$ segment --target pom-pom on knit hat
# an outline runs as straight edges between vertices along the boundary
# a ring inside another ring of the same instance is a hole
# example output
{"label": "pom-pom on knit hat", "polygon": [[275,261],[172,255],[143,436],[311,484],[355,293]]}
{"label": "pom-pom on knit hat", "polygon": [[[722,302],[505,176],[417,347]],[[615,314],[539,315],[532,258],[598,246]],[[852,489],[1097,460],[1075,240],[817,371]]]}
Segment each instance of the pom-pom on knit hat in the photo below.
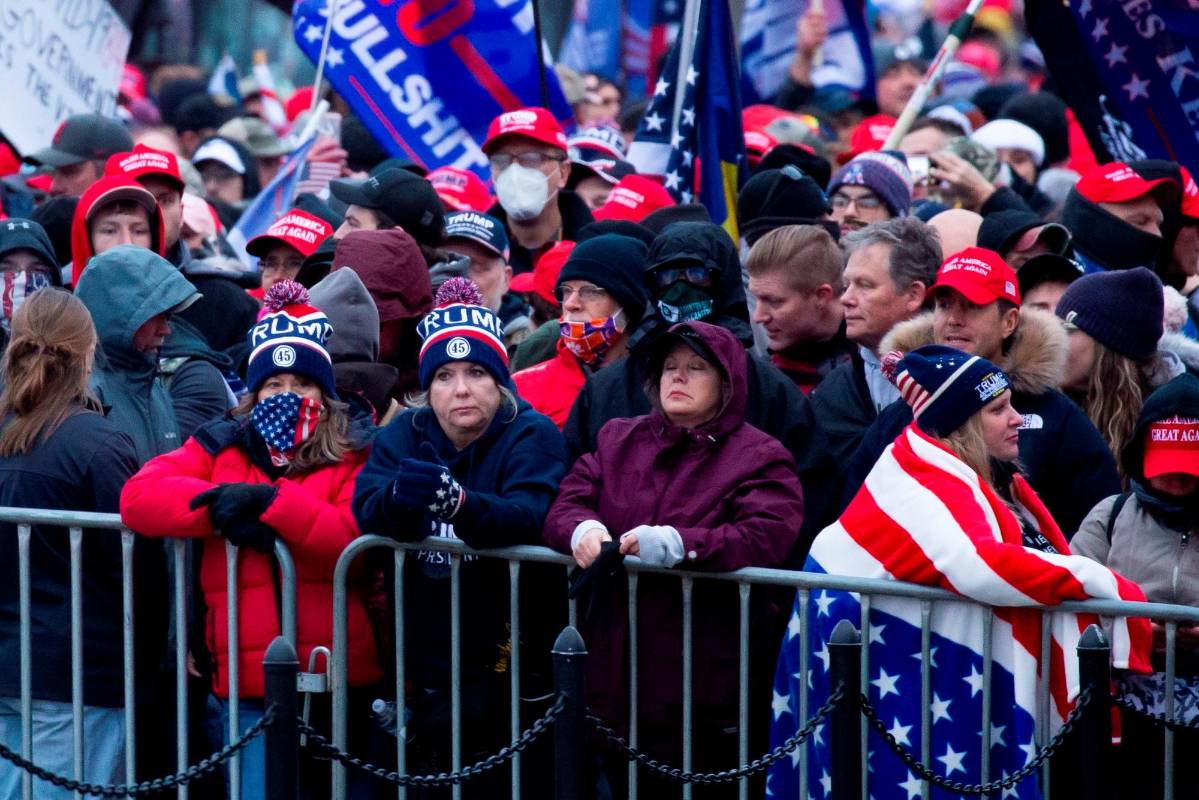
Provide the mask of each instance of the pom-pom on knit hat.
{"label": "pom-pom on knit hat", "polygon": [[417,328],[422,341],[419,357],[419,381],[423,390],[428,389],[437,370],[445,364],[454,361],[469,361],[478,364],[488,370],[500,386],[510,386],[509,360],[503,341],[503,327],[497,315],[486,306],[476,284],[466,278],[451,278],[440,287],[434,300],[434,309],[422,319]]}
{"label": "pom-pom on knit hat", "polygon": [[278,374],[289,373],[306,377],[317,383],[327,397],[336,398],[335,380],[331,358],[325,344],[332,330],[326,314],[311,305],[307,290],[298,282],[286,280],[277,282],[266,292],[258,321],[250,330],[248,336],[250,351],[247,370],[247,385],[251,391],[257,391],[267,379]]}

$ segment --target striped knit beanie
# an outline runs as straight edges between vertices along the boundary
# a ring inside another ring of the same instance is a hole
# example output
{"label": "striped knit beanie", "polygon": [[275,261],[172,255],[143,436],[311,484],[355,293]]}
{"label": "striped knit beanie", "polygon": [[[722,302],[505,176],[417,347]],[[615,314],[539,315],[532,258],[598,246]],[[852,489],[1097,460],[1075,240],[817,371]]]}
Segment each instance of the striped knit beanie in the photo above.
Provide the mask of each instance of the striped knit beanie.
{"label": "striped knit beanie", "polygon": [[257,391],[268,378],[278,374],[289,373],[306,377],[317,383],[327,397],[336,398],[335,380],[331,358],[325,344],[333,328],[324,312],[312,306],[306,289],[295,281],[278,281],[266,293],[258,321],[249,331],[248,338],[250,349],[246,378],[250,391]]}
{"label": "striped knit beanie", "polygon": [[832,175],[827,192],[830,197],[843,185],[862,186],[874,192],[888,209],[893,217],[905,217],[909,214],[913,181],[911,173],[902,154],[889,151],[873,151],[860,154]]}
{"label": "striped knit beanie", "polygon": [[510,386],[509,360],[503,341],[503,327],[497,315],[486,307],[477,286],[467,278],[451,278],[440,287],[434,301],[435,307],[416,327],[422,341],[419,357],[419,381],[423,390],[428,389],[437,370],[446,363],[453,361],[468,361],[476,363],[488,370],[500,386]]}
{"label": "striped knit beanie", "polygon": [[895,352],[887,353],[883,360],[883,371],[898,388],[902,397],[912,408],[916,426],[930,435],[944,437],[960,427],[975,414],[1010,387],[1009,380],[1003,371],[986,359],[947,346],[927,345],[905,354]]}

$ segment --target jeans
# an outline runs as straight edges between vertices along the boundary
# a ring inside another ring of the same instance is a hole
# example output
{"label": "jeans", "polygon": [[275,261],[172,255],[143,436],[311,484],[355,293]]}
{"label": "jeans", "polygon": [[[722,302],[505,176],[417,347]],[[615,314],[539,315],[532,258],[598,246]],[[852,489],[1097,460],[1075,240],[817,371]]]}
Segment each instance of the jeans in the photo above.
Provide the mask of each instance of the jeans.
{"label": "jeans", "polygon": [[[83,781],[102,784],[124,782],[125,737],[124,733],[125,713],[123,709],[88,706],[83,707]],[[74,777],[72,705],[68,703],[34,699],[32,706],[32,762],[52,772],[67,777]],[[20,700],[16,698],[0,698],[0,742],[16,753],[21,753],[21,729]],[[0,798],[20,798],[23,771],[5,761],[0,761]],[[71,800],[75,795],[34,778],[33,795],[40,800]]]}
{"label": "jeans", "polygon": [[[258,736],[246,747],[240,751],[240,797],[244,800],[258,800],[265,797],[265,742],[263,736]],[[258,722],[264,715],[262,700],[244,700],[239,702],[239,729],[234,738],[239,737],[245,730]],[[230,702],[226,699],[218,699],[223,746],[230,742],[229,721]],[[226,767],[227,787],[230,785],[228,767]],[[229,797],[234,796],[229,788]]]}

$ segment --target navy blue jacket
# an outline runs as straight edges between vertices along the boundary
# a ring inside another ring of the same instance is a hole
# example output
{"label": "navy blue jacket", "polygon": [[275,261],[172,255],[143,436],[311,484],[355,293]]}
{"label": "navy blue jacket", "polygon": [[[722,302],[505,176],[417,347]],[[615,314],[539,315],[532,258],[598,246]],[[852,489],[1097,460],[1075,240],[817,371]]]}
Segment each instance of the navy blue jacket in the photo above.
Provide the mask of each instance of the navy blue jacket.
{"label": "navy blue jacket", "polygon": [[[1079,407],[1055,388],[1066,346],[1062,329],[1042,312],[1022,308],[1020,325],[1005,360],[1005,369],[1012,383],[1012,406],[1026,418],[1019,437],[1019,459],[1023,473],[1069,539],[1097,502],[1122,490],[1113,455],[1095,427]],[[866,433],[856,453],[848,463],[842,497],[842,508],[848,504],[883,451],[913,419],[911,409],[902,399],[885,408]],[[931,315],[927,314],[897,326],[883,343],[881,350],[907,352],[920,345],[932,343]]]}
{"label": "navy blue jacket", "polygon": [[[432,535],[459,538],[474,549],[540,543],[544,519],[567,470],[566,444],[554,423],[521,400],[514,418],[510,407],[501,406],[486,433],[459,452],[445,435],[431,409],[408,410],[391,422],[375,439],[369,460],[357,479],[352,507],[361,530],[411,542]],[[405,579],[407,675],[418,688],[447,688],[450,660],[450,560],[447,554],[422,550],[406,559]],[[467,557],[461,565],[461,614],[464,681],[506,670],[509,571],[503,561]],[[431,442],[467,495],[462,507],[450,522],[413,518],[412,514],[392,507],[391,488],[403,458],[421,458],[421,444]]]}

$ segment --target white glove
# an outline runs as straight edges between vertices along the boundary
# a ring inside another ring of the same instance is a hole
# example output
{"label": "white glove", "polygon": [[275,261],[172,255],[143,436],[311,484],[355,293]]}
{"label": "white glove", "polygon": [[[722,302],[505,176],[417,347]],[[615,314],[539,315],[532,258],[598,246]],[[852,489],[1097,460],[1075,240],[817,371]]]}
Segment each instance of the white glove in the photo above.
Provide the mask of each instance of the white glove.
{"label": "white glove", "polygon": [[627,537],[636,535],[639,549],[638,557],[646,564],[653,566],[673,567],[684,559],[684,545],[680,533],[673,526],[640,525],[628,531],[621,536],[622,544]]}

